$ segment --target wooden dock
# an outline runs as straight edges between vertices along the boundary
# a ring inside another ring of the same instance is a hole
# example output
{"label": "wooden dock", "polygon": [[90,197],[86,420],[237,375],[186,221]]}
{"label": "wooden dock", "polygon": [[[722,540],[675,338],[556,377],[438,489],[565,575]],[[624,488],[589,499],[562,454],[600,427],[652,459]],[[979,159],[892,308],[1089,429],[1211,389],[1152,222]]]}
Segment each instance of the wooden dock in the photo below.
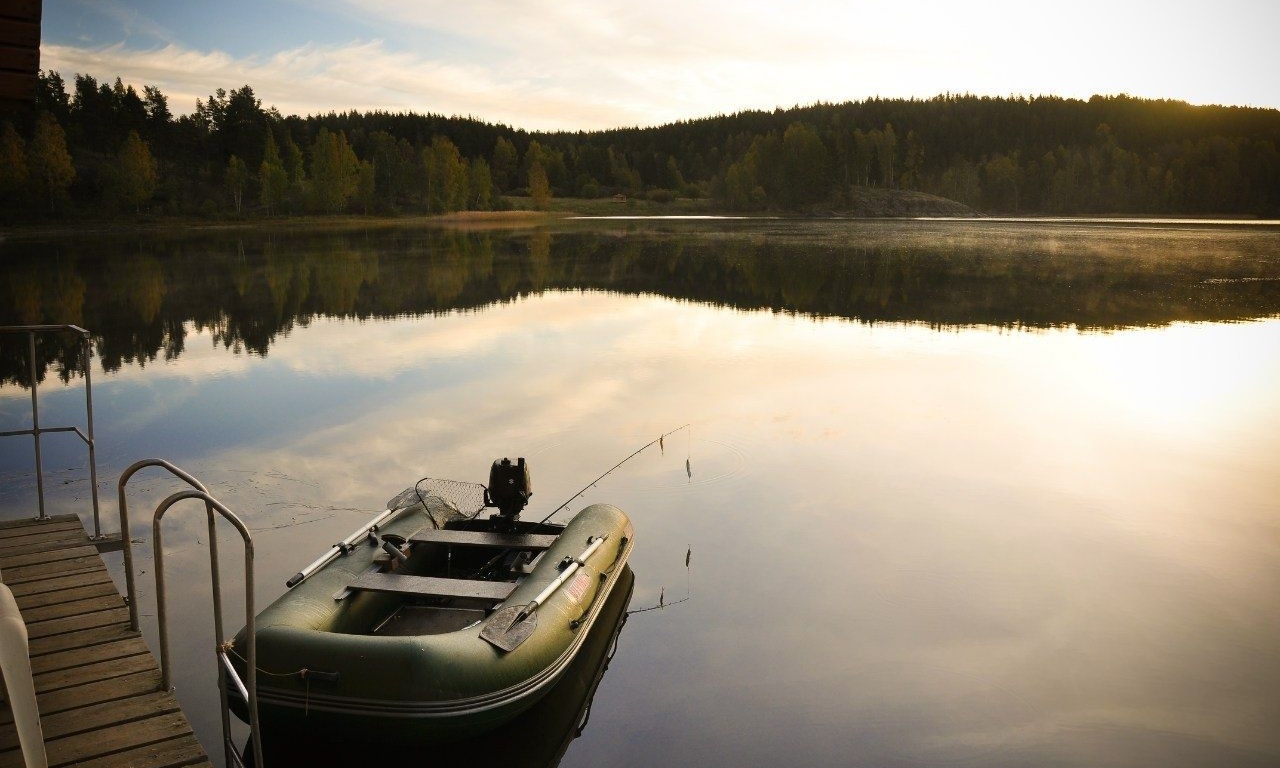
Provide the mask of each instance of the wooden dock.
{"label": "wooden dock", "polygon": [[[39,523],[33,520],[0,522],[0,579],[12,590],[28,630],[31,664],[49,766],[159,768],[212,765],[172,693],[162,690],[158,664],[138,633],[130,629],[128,609],[77,516],[64,514]],[[8,703],[0,704],[0,768],[24,765]]]}

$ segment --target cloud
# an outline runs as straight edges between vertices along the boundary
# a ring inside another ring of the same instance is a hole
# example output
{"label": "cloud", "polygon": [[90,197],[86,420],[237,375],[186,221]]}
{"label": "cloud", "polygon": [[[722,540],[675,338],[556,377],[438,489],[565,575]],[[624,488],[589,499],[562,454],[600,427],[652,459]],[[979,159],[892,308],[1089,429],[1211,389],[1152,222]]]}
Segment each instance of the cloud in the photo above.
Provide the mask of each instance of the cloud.
{"label": "cloud", "polygon": [[[47,44],[42,52],[46,68],[161,86],[175,111],[185,112],[214,90],[250,83],[263,102],[289,114],[378,109],[468,115],[530,129],[596,129],[630,125],[651,125],[750,108],[772,108],[876,93],[871,72],[890,72],[889,63],[904,52],[881,42],[875,30],[856,23],[838,8],[825,10],[828,24],[812,24],[812,14],[786,12],[770,5],[723,7],[710,3],[682,9],[670,4],[640,7],[621,3],[593,6],[528,2],[510,6],[486,0],[462,5],[384,1],[353,6],[350,16],[382,21],[388,37],[326,45],[315,42],[239,58],[217,50],[204,51],[173,44],[145,50],[121,44],[95,48]],[[949,45],[936,44],[936,58],[956,54]]]}
{"label": "cloud", "polygon": [[173,43],[177,41],[177,37],[171,30],[135,9],[129,7],[119,0],[99,0],[95,2],[83,2],[78,4],[79,8],[87,12],[99,14],[119,27],[126,37],[136,36],[153,38],[164,43]]}
{"label": "cloud", "polygon": [[[289,115],[372,109],[466,115],[534,130],[573,130],[652,125],[716,114],[876,96],[927,98],[947,91],[995,95],[1051,93],[1075,98],[1107,92],[1237,104],[1280,104],[1280,86],[1248,73],[1270,71],[1275,54],[1262,31],[1280,23],[1280,11],[1241,6],[1235,12],[1209,13],[1194,6],[1106,5],[1090,0],[1068,15],[1027,5],[1000,2],[975,8],[925,0],[908,11],[873,4],[800,1],[791,3],[600,3],[478,0],[462,4],[428,0],[333,0],[329,7],[350,27],[352,38],[342,42],[295,42],[244,56],[180,45],[162,27],[146,33],[169,43],[146,50],[123,42],[101,48],[46,44],[42,52],[45,68],[161,86],[176,111],[187,111],[215,89],[250,84],[263,101]],[[138,21],[138,15],[111,4],[109,11]]]}
{"label": "cloud", "polygon": [[389,50],[383,41],[375,39],[331,47],[309,44],[269,55],[237,58],[220,51],[199,51],[172,44],[149,50],[132,49],[122,44],[93,48],[46,44],[42,49],[42,67],[64,73],[86,73],[111,80],[117,75],[133,86],[156,85],[167,94],[175,114],[192,112],[196,100],[205,98],[217,89],[250,84],[265,105],[277,107],[283,114],[315,114],[335,110],[378,110],[467,115],[526,128],[599,127],[640,120],[636,108],[608,99],[585,99],[575,90],[550,82],[502,76],[478,65],[430,60],[417,53]]}

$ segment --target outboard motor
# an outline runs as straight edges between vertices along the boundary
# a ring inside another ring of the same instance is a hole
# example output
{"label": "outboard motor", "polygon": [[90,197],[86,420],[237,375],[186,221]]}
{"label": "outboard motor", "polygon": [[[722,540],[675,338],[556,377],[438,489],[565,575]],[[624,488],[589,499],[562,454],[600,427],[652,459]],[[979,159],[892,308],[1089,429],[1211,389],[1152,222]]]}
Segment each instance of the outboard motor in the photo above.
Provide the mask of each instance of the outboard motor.
{"label": "outboard motor", "polygon": [[491,519],[498,530],[512,530],[532,493],[531,480],[529,468],[524,458],[518,458],[514,465],[509,458],[493,461],[488,486],[485,491],[485,505],[500,510]]}

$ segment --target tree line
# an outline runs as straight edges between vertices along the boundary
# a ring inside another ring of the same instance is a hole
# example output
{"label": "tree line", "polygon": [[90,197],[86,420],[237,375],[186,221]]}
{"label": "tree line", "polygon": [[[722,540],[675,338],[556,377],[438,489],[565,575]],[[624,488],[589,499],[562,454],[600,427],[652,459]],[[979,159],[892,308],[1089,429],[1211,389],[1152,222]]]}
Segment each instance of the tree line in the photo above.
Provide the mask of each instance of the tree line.
{"label": "tree line", "polygon": [[208,216],[361,213],[434,213],[502,208],[511,195],[528,196],[533,207],[546,208],[553,196],[595,198],[622,195],[664,202],[693,197],[710,209],[818,213],[847,210],[860,187],[933,193],[994,213],[1280,214],[1280,110],[1189,105],[1184,102],[1096,96],[1086,101],[1053,97],[1005,98],[946,95],[927,100],[880,99],[724,115],[655,127],[588,132],[534,133],[463,117],[381,112],[348,112],[299,117],[263,105],[249,85],[197,99],[193,112],[176,117],[160,89],[102,82],[79,73],[69,88],[58,72],[41,72],[35,107],[0,125],[0,206],[10,220],[121,212]]}

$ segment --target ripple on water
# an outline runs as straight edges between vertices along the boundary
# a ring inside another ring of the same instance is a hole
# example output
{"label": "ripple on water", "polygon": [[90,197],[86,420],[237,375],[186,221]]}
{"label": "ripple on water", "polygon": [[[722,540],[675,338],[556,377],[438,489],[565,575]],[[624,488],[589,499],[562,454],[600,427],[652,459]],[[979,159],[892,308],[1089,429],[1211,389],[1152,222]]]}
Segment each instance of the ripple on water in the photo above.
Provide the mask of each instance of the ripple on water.
{"label": "ripple on water", "polygon": [[715,486],[719,486],[742,477],[747,472],[749,453],[747,448],[739,443],[716,439],[695,439],[682,445],[680,441],[665,446],[665,459],[677,459],[671,463],[670,471],[663,471],[646,478],[646,484],[632,492],[634,496],[647,498],[675,496],[686,493],[692,488],[700,490]]}

